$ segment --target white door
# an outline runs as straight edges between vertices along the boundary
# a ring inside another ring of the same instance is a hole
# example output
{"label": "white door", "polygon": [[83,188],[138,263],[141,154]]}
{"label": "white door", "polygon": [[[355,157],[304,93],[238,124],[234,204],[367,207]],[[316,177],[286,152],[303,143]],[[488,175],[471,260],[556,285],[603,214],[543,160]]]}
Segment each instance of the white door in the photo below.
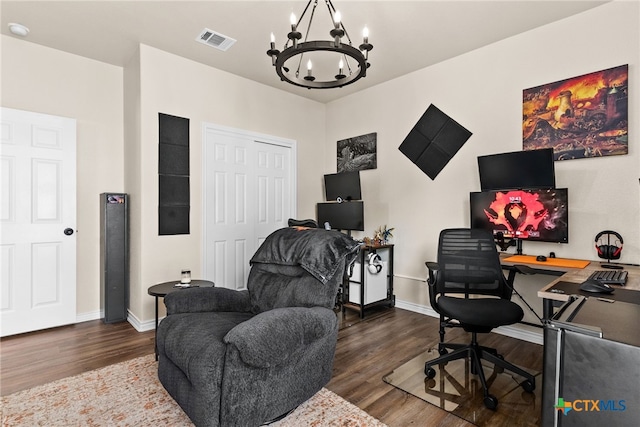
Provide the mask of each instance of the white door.
{"label": "white door", "polygon": [[0,121],[1,125],[1,166],[0,225],[1,229],[0,312],[1,316],[0,335],[4,336],[74,323],[76,319],[76,163],[75,155],[76,133],[76,120],[11,109],[2,108]]}
{"label": "white door", "polygon": [[217,286],[238,289],[246,288],[250,258],[268,235],[275,230],[286,226],[289,218],[295,216],[295,142],[209,125],[204,125],[203,156],[204,227],[203,274],[206,279],[214,281]]}

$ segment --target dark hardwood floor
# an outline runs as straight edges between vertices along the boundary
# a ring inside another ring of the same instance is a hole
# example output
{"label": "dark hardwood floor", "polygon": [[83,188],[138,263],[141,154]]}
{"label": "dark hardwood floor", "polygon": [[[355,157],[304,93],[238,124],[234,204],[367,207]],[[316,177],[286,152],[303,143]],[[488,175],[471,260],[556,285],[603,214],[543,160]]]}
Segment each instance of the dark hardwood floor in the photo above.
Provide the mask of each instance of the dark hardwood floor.
{"label": "dark hardwood floor", "polygon": [[[327,388],[379,419],[391,427],[418,426],[436,426],[463,427],[474,425],[382,381],[382,377],[429,348],[435,348],[438,342],[437,319],[401,309],[376,309],[361,320],[355,312],[347,311],[346,317],[339,314],[341,323],[334,366],[334,375]],[[0,394],[5,395],[41,384],[140,356],[153,353],[154,331],[139,333],[129,323],[107,324],[98,320],[0,339]],[[525,368],[540,371],[542,367],[542,346],[491,333],[490,345],[498,347],[507,360],[513,361]],[[456,329],[447,333],[447,338],[457,341],[467,341],[465,332]]]}
{"label": "dark hardwood floor", "polygon": [[154,331],[139,333],[127,322],[106,324],[100,320],[95,320],[61,327],[8,337],[0,339],[0,394],[4,395],[56,380],[145,355],[154,352]]}

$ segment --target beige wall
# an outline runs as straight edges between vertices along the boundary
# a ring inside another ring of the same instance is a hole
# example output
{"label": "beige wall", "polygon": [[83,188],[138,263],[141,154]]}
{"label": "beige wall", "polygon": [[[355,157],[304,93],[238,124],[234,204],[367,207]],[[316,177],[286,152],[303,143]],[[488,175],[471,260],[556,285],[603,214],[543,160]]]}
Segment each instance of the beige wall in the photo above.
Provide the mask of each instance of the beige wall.
{"label": "beige wall", "polygon": [[[438,234],[442,228],[469,226],[469,192],[480,190],[476,159],[478,155],[522,150],[521,118],[523,89],[629,63],[629,155],[555,162],[557,186],[569,188],[570,219],[569,244],[524,243],[524,251],[538,255],[555,251],[558,257],[595,259],[594,238],[600,230],[613,229],[621,233],[625,240],[621,262],[640,263],[640,201],[638,187],[640,164],[639,135],[640,117],[637,113],[640,106],[640,15],[638,2],[614,2],[421,70],[328,104],[327,111],[327,145],[326,171],[335,171],[335,141],[370,132],[378,132],[378,169],[361,172],[365,210],[365,235],[371,236],[377,227],[385,224],[394,228],[396,288],[397,299],[429,306],[422,280],[426,278],[425,260],[435,260]],[[433,103],[474,134],[433,182],[399,152],[398,147],[428,106]],[[370,73],[375,73],[375,60],[373,56]]]}
{"label": "beige wall", "polygon": [[77,122],[77,308],[79,318],[98,318],[100,308],[99,243],[99,194],[103,192],[124,192],[123,170],[123,97],[122,93],[123,69],[117,67],[2,35],[0,40],[2,60],[1,69],[1,106],[41,113],[74,118]]}
{"label": "beige wall", "polygon": [[[139,55],[132,66],[139,69],[140,93],[140,138],[131,142],[140,149],[139,161],[127,165],[127,174],[131,173],[132,180],[127,179],[127,189],[133,200],[139,201],[132,211],[134,228],[132,248],[131,312],[142,321],[153,318],[154,312],[153,300],[146,293],[150,285],[175,278],[181,269],[189,267],[194,277],[199,277],[202,269],[202,215],[202,124],[206,122],[297,141],[297,167],[298,171],[297,194],[297,216],[315,217],[314,203],[321,199],[322,163],[314,160],[319,156],[324,157],[325,125],[325,105],[321,104],[173,55],[141,44]],[[158,204],[157,174],[158,154],[158,112],[165,113],[190,119],[190,156],[191,202],[190,235],[158,236],[157,208]],[[131,70],[125,70],[128,82]],[[135,79],[135,71],[131,71],[131,79]],[[133,175],[139,170],[139,179]]]}

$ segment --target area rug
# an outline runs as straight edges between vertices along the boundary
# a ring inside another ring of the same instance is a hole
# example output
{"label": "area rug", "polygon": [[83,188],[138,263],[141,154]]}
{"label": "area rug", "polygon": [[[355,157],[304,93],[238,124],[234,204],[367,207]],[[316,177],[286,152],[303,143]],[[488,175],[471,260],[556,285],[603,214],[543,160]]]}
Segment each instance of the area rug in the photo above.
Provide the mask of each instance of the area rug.
{"label": "area rug", "polygon": [[422,353],[382,378],[385,382],[478,426],[539,426],[541,422],[541,402],[542,376],[540,372],[535,372],[536,390],[532,393],[525,392],[519,384],[523,379],[511,373],[497,371],[494,365],[482,360],[485,375],[490,391],[499,401],[496,411],[487,409],[482,401],[484,396],[479,377],[470,373],[470,364],[468,360],[463,359],[450,362],[443,366],[435,366],[436,374],[435,379],[426,379],[424,372],[425,362],[439,356],[436,350],[430,350]]}
{"label": "area rug", "polygon": [[[60,380],[2,397],[2,427],[25,426],[189,426],[193,425],[187,416],[163,388],[157,377],[157,362],[152,354]],[[276,427],[321,426],[365,427],[385,425],[357,407],[327,389],[323,389],[285,418],[270,425]]]}

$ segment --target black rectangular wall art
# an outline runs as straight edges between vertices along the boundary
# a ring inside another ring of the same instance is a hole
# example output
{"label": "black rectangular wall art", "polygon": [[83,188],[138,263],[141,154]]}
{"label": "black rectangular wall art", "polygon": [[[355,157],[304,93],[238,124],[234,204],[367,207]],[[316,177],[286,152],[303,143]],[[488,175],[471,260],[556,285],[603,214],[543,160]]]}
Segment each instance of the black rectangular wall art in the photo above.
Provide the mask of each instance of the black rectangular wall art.
{"label": "black rectangular wall art", "polygon": [[189,139],[189,119],[159,113],[159,162],[158,166],[159,184],[159,206],[158,213],[159,235],[168,235],[189,234],[190,198]]}
{"label": "black rectangular wall art", "polygon": [[459,124],[432,104],[431,104],[401,144],[399,150],[433,180],[470,137],[472,133]]}

